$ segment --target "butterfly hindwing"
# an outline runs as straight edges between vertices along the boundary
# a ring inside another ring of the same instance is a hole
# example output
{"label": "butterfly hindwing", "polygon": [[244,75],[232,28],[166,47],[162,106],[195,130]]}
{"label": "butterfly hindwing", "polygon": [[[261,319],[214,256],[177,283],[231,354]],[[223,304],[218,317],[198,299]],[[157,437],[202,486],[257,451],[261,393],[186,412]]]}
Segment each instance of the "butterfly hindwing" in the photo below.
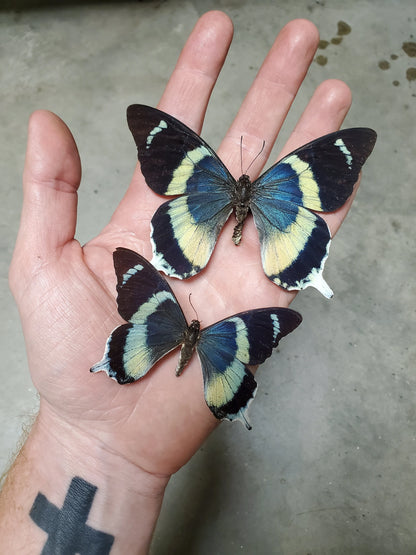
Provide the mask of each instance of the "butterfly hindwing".
{"label": "butterfly hindwing", "polygon": [[323,267],[327,258],[331,238],[328,226],[322,218],[313,212],[291,202],[284,201],[274,198],[269,198],[267,203],[263,201],[260,206],[252,204],[252,211],[259,234],[263,269],[269,279],[278,285],[288,290],[299,290],[311,285],[318,289],[322,294],[328,298],[332,296],[332,292],[322,276]]}
{"label": "butterfly hindwing", "polygon": [[232,210],[231,204],[227,202],[223,194],[214,191],[208,195],[200,193],[178,197],[161,205],[153,216],[151,223],[151,240],[153,248],[153,264],[160,270],[164,271],[167,275],[181,279],[186,279],[200,272],[208,263],[220,232]]}
{"label": "butterfly hindwing", "polygon": [[187,326],[183,313],[171,289],[166,281],[145,258],[128,249],[118,247],[113,256],[117,280],[117,304],[120,315],[129,322],[116,328],[109,337],[102,361],[93,366],[92,371],[104,370],[111,377],[122,383],[132,382],[144,376],[157,361],[181,343],[184,331]]}
{"label": "butterfly hindwing", "polygon": [[201,363],[204,380],[204,391],[206,403],[217,418],[230,420],[239,419],[250,429],[246,413],[249,405],[256,393],[257,385],[249,367],[263,363],[271,354],[281,338],[289,333],[300,324],[301,318],[299,314],[291,310],[283,308],[267,308],[252,310],[234,315],[208,327],[201,332],[201,337],[196,347]]}
{"label": "butterfly hindwing", "polygon": [[141,170],[149,187],[160,195],[170,196],[183,195],[178,198],[164,203],[153,216],[151,224],[151,237],[154,255],[152,263],[159,269],[173,277],[184,279],[196,274],[207,264],[218,237],[219,233],[232,210],[232,206],[230,193],[235,182],[216,154],[196,133],[176,119],[156,109],[141,105],[131,105],[127,111],[128,124],[137,146]]}

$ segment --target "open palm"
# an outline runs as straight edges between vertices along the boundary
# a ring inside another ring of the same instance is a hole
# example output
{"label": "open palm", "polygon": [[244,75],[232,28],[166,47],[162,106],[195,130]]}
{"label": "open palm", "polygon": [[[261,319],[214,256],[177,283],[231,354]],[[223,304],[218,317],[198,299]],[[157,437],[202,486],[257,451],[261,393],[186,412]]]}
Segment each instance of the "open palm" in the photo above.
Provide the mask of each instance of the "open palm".
{"label": "open palm", "polygon": [[[106,228],[83,247],[74,239],[80,167],[77,149],[69,130],[58,117],[48,112],[37,112],[31,117],[24,181],[24,201],[21,224],[10,274],[11,287],[19,307],[26,341],[31,375],[41,398],[40,417],[61,420],[150,473],[169,475],[186,462],[217,423],[204,402],[202,376],[196,356],[179,380],[174,373],[177,354],[168,355],[143,379],[133,385],[121,386],[103,374],[91,375],[88,369],[101,358],[108,335],[122,321],[116,311],[114,274],[112,254],[116,247],[122,246],[135,250],[150,260],[149,222],[162,200],[147,187],[138,167],[124,197]],[[220,157],[235,176],[240,174],[240,137],[244,136],[244,161],[253,160],[264,142],[266,146],[251,168],[250,174],[254,179],[265,163],[289,108],[312,60],[318,41],[316,28],[305,20],[295,20],[282,30],[268,54],[218,152]],[[187,299],[190,292],[203,327],[239,311],[266,306],[288,306],[294,296],[271,283],[262,271],[257,233],[251,220],[246,224],[241,245],[236,248],[231,240],[233,221],[226,224],[208,266],[202,273],[188,281],[169,280],[186,316],[195,317]],[[209,12],[200,19],[185,46],[159,105],[199,133],[210,95],[225,58],[232,36],[232,22],[221,12]],[[341,81],[327,81],[318,88],[301,117],[282,154],[339,127],[350,105],[350,92]],[[333,235],[341,223],[351,203],[351,198],[342,209],[326,217]]]}

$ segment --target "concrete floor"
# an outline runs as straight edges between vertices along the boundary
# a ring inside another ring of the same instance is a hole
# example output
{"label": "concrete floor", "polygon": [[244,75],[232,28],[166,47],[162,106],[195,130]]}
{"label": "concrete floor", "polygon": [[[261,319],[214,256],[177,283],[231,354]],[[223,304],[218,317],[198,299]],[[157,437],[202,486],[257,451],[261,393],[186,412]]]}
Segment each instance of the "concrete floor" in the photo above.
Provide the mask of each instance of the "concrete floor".
{"label": "concrete floor", "polygon": [[[102,228],[125,189],[135,164],[135,149],[125,121],[125,108],[132,102],[156,104],[188,33],[201,13],[213,8],[223,9],[235,22],[235,40],[210,106],[203,135],[214,146],[218,144],[278,30],[291,19],[305,16],[317,24],[323,39],[331,42],[312,66],[282,135],[286,136],[318,82],[330,77],[343,78],[351,86],[355,102],[344,126],[366,125],[375,128],[380,136],[374,153],[365,167],[361,189],[350,216],[334,242],[325,275],[336,296],[329,302],[312,289],[299,294],[293,306],[305,317],[301,329],[284,341],[279,352],[259,371],[259,393],[250,413],[254,429],[249,433],[240,425],[222,425],[189,464],[172,479],[154,539],[153,553],[326,555],[359,554],[416,554],[416,393],[415,334],[416,94],[416,60],[402,49],[403,42],[416,40],[416,16],[414,0],[386,1],[312,1],[195,0],[189,1],[122,3],[0,12],[0,167],[1,183],[0,334],[3,355],[0,401],[0,468],[5,468],[25,424],[37,409],[36,393],[29,378],[18,315],[7,286],[7,273],[19,220],[27,118],[35,108],[47,108],[59,114],[72,129],[83,159],[83,185],[80,192],[78,237],[83,243]],[[340,44],[333,44],[340,20],[352,27]]]}

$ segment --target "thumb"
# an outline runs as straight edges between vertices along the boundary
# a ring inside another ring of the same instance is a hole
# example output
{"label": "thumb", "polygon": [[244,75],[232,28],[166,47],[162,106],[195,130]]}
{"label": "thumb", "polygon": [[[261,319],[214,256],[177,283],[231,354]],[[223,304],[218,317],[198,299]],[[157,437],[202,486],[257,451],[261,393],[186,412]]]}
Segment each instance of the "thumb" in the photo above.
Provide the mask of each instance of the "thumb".
{"label": "thumb", "polygon": [[48,111],[36,111],[30,118],[28,132],[28,140],[23,179],[23,203],[20,226],[13,258],[11,274],[17,266],[19,279],[26,272],[31,275],[37,266],[42,265],[58,254],[61,248],[74,238],[76,224],[77,192],[81,176],[81,166],[77,147],[70,131],[60,118]]}

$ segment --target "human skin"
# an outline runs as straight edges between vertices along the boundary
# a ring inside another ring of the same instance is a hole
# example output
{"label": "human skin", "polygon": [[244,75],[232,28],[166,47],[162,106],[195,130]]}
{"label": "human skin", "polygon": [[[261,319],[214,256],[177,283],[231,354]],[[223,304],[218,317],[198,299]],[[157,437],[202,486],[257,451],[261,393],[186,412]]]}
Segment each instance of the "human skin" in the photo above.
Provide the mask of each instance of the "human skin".
{"label": "human skin", "polygon": [[[151,258],[149,235],[150,219],[162,200],[146,186],[138,166],[119,206],[102,232],[82,247],[74,237],[77,212],[77,192],[82,175],[78,151],[69,129],[56,115],[42,110],[31,115],[23,180],[24,194],[21,222],[10,272],[10,285],[18,307],[24,333],[30,372],[40,398],[40,410],[27,439],[7,477],[0,498],[0,553],[40,553],[47,537],[28,515],[37,494],[41,491],[54,505],[61,507],[72,478],[77,475],[98,488],[88,521],[92,527],[115,537],[111,553],[147,553],[169,478],[190,459],[218,423],[204,401],[201,369],[195,356],[179,380],[174,373],[178,353],[168,355],[139,382],[123,387],[102,374],[90,374],[89,368],[102,357],[105,342],[112,329],[122,321],[116,311],[112,252],[121,245]],[[244,137],[244,160],[254,160],[265,140],[265,147],[250,168],[250,178],[256,178],[266,162],[285,117],[313,58],[320,38],[314,25],[306,20],[294,20],[280,31],[217,152],[235,178],[241,173],[240,136]],[[188,318],[194,317],[188,301],[189,292],[205,326],[240,311],[267,306],[287,307],[296,295],[272,284],[262,271],[257,233],[250,218],[246,223],[240,247],[231,242],[233,223],[231,218],[224,228],[207,268],[189,281],[168,280]],[[158,106],[200,133],[208,101],[232,39],[232,22],[223,12],[208,12],[200,18],[184,47]],[[348,87],[339,80],[322,82],[310,100],[279,157],[317,137],[339,128],[352,102]],[[333,236],[341,224],[356,192],[338,211],[324,215]]]}

